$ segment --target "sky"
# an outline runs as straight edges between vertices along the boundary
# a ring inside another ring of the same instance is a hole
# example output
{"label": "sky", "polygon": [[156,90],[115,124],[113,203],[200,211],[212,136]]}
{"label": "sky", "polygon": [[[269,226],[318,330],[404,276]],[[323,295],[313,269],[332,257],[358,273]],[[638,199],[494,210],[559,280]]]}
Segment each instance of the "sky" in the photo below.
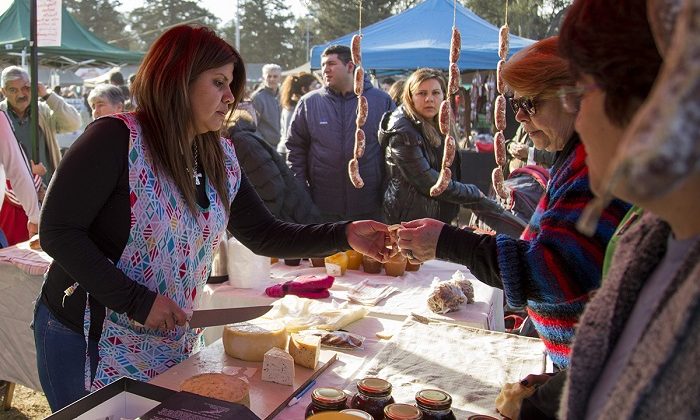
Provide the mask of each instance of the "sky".
{"label": "sky", "polygon": [[[236,0],[197,0],[200,6],[208,10],[213,14],[221,19],[221,23],[225,23],[233,19],[235,15],[235,8]],[[295,15],[302,16],[306,14],[306,8],[304,5],[304,0],[284,0]],[[121,0],[122,5],[118,10],[121,12],[127,12],[134,8],[139,7],[143,4],[143,0]],[[0,0],[0,15],[12,4],[12,0]]]}

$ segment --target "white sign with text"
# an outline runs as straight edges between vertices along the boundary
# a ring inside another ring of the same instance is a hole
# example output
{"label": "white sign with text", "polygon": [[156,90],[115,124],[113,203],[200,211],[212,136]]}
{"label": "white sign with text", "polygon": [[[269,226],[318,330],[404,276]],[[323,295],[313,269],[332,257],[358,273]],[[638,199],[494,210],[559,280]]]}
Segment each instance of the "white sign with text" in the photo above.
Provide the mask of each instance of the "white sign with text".
{"label": "white sign with text", "polygon": [[39,47],[61,46],[62,38],[62,0],[37,0],[37,43]]}

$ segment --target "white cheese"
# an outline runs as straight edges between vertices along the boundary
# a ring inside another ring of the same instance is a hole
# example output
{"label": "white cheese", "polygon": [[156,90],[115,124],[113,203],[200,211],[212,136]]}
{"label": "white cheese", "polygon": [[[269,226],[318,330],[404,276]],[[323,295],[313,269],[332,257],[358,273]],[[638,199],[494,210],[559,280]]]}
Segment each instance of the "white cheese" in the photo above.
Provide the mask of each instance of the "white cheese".
{"label": "white cheese", "polygon": [[247,361],[254,361],[258,362],[263,361],[265,353],[272,348],[275,347],[282,349],[286,348],[287,337],[284,324],[278,321],[272,320],[254,320],[252,321],[228,325],[224,327],[223,336],[223,343],[226,354],[232,357]]}
{"label": "white cheese", "polygon": [[304,335],[293,333],[289,343],[289,353],[297,364],[311,369],[315,369],[320,355],[321,341],[321,336]]}
{"label": "white cheese", "polygon": [[294,372],[294,360],[290,354],[285,351],[275,347],[273,347],[265,353],[263,362],[262,377],[263,381],[273,382],[285,385],[293,385],[295,373]]}

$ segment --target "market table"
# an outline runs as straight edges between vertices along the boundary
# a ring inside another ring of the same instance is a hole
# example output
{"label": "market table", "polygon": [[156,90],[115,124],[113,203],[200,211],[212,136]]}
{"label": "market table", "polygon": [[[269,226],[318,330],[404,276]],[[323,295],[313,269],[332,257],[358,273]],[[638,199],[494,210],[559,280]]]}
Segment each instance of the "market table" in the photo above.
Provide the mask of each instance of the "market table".
{"label": "market table", "polygon": [[[543,346],[540,340],[431,320],[418,316],[410,316],[404,321],[368,316],[345,327],[349,331],[366,337],[363,349],[337,351],[337,360],[317,377],[314,387],[333,387],[344,390],[348,395],[356,393],[356,382],[366,376],[383,377],[393,384],[392,394],[397,402],[410,403],[417,390],[429,387],[437,387],[451,393],[457,419],[472,414],[496,415],[494,401],[503,383],[520,381],[527,374],[544,372],[546,365]],[[260,382],[260,362],[256,368],[251,368],[252,363],[231,358],[224,353],[222,341],[218,340],[198,353],[150,381],[150,383],[178,391],[183,380],[193,375],[205,372],[224,372],[234,366],[246,366],[245,374],[235,373],[250,378],[255,385],[250,392],[267,393],[273,388],[284,395],[267,404],[264,399],[251,399],[251,409],[263,419],[304,419],[304,410],[311,400],[310,393],[306,393],[296,405],[284,408],[276,415],[272,414],[279,403],[296,392],[294,388]],[[380,331],[394,335],[390,340],[379,339],[375,334]]]}
{"label": "market table", "polygon": [[15,383],[37,390],[41,389],[36,366],[36,356],[33,333],[30,327],[33,317],[34,302],[38,295],[43,281],[43,275],[49,266],[51,259],[47,254],[30,249],[27,241],[12,247],[0,249],[0,380],[11,382],[6,390],[3,406],[6,410],[10,407]]}
{"label": "market table", "polygon": [[[396,287],[399,291],[375,306],[369,307],[369,315],[374,317],[401,320],[412,314],[416,314],[439,320],[495,331],[504,331],[503,310],[503,294],[502,290],[491,287],[477,280],[464,266],[443,261],[434,260],[424,263],[418,271],[406,273],[400,277],[394,277],[378,274],[368,274],[361,270],[347,270],[345,275],[336,278],[333,286],[330,290],[331,296],[321,301],[329,302],[333,301],[344,302],[348,300],[347,296],[349,289],[366,279],[375,284],[384,284]],[[302,261],[300,266],[288,266],[281,262],[272,265],[269,283],[264,281],[254,288],[236,288],[226,283],[206,285],[199,296],[198,308],[211,309],[270,304],[278,299],[266,296],[264,291],[267,286],[292,280],[295,276],[313,274],[325,274],[325,269],[311,267],[309,261]],[[442,315],[432,312],[427,305],[427,298],[431,290],[431,283],[435,277],[444,280],[450,279],[456,271],[461,271],[474,287],[475,303],[464,305],[460,310]],[[205,339],[208,345],[221,337],[223,327],[209,327],[205,333]]]}

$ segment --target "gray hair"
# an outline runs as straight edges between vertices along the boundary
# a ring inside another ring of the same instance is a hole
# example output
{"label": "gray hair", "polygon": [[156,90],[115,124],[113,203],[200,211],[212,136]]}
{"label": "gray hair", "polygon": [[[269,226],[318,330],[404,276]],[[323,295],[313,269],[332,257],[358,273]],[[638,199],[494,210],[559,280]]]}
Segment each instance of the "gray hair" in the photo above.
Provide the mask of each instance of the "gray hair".
{"label": "gray hair", "polygon": [[120,88],[114,85],[108,84],[99,84],[90,92],[87,99],[89,104],[92,106],[93,101],[98,98],[103,98],[113,105],[120,104],[124,105],[125,99]]}
{"label": "gray hair", "polygon": [[1,83],[4,88],[6,86],[7,82],[16,80],[20,79],[29,82],[29,75],[26,70],[21,67],[17,66],[9,66],[4,69],[0,77]]}
{"label": "gray hair", "polygon": [[264,78],[267,74],[268,74],[273,71],[276,71],[281,72],[281,66],[280,66],[276,64],[265,64],[262,68],[262,74]]}

